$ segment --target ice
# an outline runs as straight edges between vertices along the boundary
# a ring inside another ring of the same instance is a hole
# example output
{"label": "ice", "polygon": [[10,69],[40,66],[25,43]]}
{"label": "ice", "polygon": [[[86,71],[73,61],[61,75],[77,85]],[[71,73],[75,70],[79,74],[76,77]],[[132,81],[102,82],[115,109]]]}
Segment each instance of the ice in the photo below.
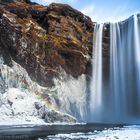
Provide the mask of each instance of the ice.
{"label": "ice", "polygon": [[19,89],[15,88],[9,88],[2,96],[1,94],[1,99],[0,116],[0,125],[5,125],[28,124],[45,124],[45,123],[39,116],[35,107],[35,102],[39,102],[39,100],[32,96],[28,93],[24,92]]}
{"label": "ice", "polygon": [[[60,134],[53,136],[48,136],[47,139],[48,140],[63,140],[61,139],[66,140],[70,139],[73,140],[140,140],[140,126],[131,126],[127,127],[114,129],[109,129],[101,131],[97,131],[86,133],[87,134],[81,133],[77,133],[73,134],[75,133],[69,134]],[[42,139],[38,139],[38,140],[42,140]],[[47,140],[46,139],[43,139],[43,140]]]}

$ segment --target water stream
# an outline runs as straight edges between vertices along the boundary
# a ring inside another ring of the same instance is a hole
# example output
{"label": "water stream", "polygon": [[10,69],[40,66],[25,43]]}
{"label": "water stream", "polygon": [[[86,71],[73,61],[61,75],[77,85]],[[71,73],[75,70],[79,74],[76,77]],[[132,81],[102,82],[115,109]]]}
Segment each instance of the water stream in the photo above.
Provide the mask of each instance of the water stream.
{"label": "water stream", "polygon": [[[97,24],[94,31],[94,37],[95,37],[93,45],[93,70],[91,83],[90,114],[90,122],[100,122],[123,123],[129,123],[140,122],[138,119],[140,115],[140,57],[140,15],[135,15],[124,21],[116,23],[109,23],[110,29],[110,44],[108,48],[110,53],[109,54],[109,72],[108,81],[103,80],[103,77],[106,71],[102,68],[103,66],[103,62],[104,58],[102,54],[103,54],[103,36],[104,28],[105,24]],[[108,88],[107,88],[103,85],[108,85]]]}

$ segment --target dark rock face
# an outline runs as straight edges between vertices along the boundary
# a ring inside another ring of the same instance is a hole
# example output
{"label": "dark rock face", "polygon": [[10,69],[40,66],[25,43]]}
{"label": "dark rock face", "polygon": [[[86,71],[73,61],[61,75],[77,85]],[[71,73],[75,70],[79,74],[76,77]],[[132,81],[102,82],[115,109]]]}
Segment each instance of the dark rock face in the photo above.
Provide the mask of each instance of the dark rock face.
{"label": "dark rock face", "polygon": [[0,55],[3,56],[5,63],[10,66],[12,65],[11,61],[12,59],[18,63],[26,69],[31,79],[37,82],[43,86],[53,86],[53,77],[59,76],[61,69],[64,69],[66,73],[71,75],[76,78],[82,74],[89,74],[90,68],[91,66],[89,56],[91,55],[92,45],[93,31],[94,25],[89,17],[83,15],[83,14],[67,5],[63,4],[52,4],[47,7],[32,3],[28,0],[24,0],[20,1],[16,0],[9,0],[5,1],[1,0],[0,5]]}
{"label": "dark rock face", "polygon": [[16,2],[20,2],[31,3],[31,1],[29,0],[0,0],[1,3],[7,3]]}
{"label": "dark rock face", "polygon": [[110,70],[109,72],[110,64],[110,24],[109,23],[105,23],[104,25],[103,34],[103,48],[102,46],[103,52],[102,50],[103,54],[103,74],[104,72],[103,76],[105,81],[108,81],[109,80],[109,76]]}

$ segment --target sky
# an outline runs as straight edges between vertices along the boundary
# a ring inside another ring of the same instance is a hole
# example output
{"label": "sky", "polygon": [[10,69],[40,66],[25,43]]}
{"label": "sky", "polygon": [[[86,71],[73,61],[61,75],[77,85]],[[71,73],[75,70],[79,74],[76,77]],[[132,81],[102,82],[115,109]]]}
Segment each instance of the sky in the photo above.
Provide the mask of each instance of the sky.
{"label": "sky", "polygon": [[134,14],[139,13],[140,13],[140,0],[33,0],[31,1],[36,2],[44,5],[48,5],[53,2],[58,3],[63,3],[68,4],[74,8],[80,11],[91,18],[93,22],[103,23],[106,22],[114,22],[123,20]]}

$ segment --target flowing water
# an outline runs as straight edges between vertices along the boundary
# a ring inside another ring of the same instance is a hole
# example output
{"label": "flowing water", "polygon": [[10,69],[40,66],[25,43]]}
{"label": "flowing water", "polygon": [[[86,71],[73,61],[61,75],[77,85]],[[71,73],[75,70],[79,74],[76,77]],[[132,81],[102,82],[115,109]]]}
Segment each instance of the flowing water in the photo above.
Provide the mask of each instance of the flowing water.
{"label": "flowing water", "polygon": [[[94,35],[94,46],[95,46],[93,50],[93,73],[92,73],[94,78],[92,79],[91,83],[92,83],[90,88],[91,88],[92,93],[91,95],[90,110],[92,114],[89,115],[91,116],[95,119],[98,119],[96,118],[100,117],[102,101],[102,91],[103,93],[102,88],[102,42],[103,28],[103,24],[98,24],[95,26]],[[96,98],[96,102],[94,101]]]}
{"label": "flowing water", "polygon": [[[94,32],[94,37],[97,37],[94,39],[93,60],[93,71],[91,83],[91,87],[90,114],[90,122],[101,122],[124,123],[132,123],[136,122],[139,123],[138,118],[140,115],[140,106],[139,108],[140,102],[140,15],[135,15],[124,21],[116,23],[110,23],[110,35],[109,56],[109,72],[108,81],[103,80],[102,76],[103,77],[105,73],[102,62],[104,60],[102,47],[104,27],[103,24],[99,25],[96,25]],[[106,89],[104,85],[109,85]]]}

